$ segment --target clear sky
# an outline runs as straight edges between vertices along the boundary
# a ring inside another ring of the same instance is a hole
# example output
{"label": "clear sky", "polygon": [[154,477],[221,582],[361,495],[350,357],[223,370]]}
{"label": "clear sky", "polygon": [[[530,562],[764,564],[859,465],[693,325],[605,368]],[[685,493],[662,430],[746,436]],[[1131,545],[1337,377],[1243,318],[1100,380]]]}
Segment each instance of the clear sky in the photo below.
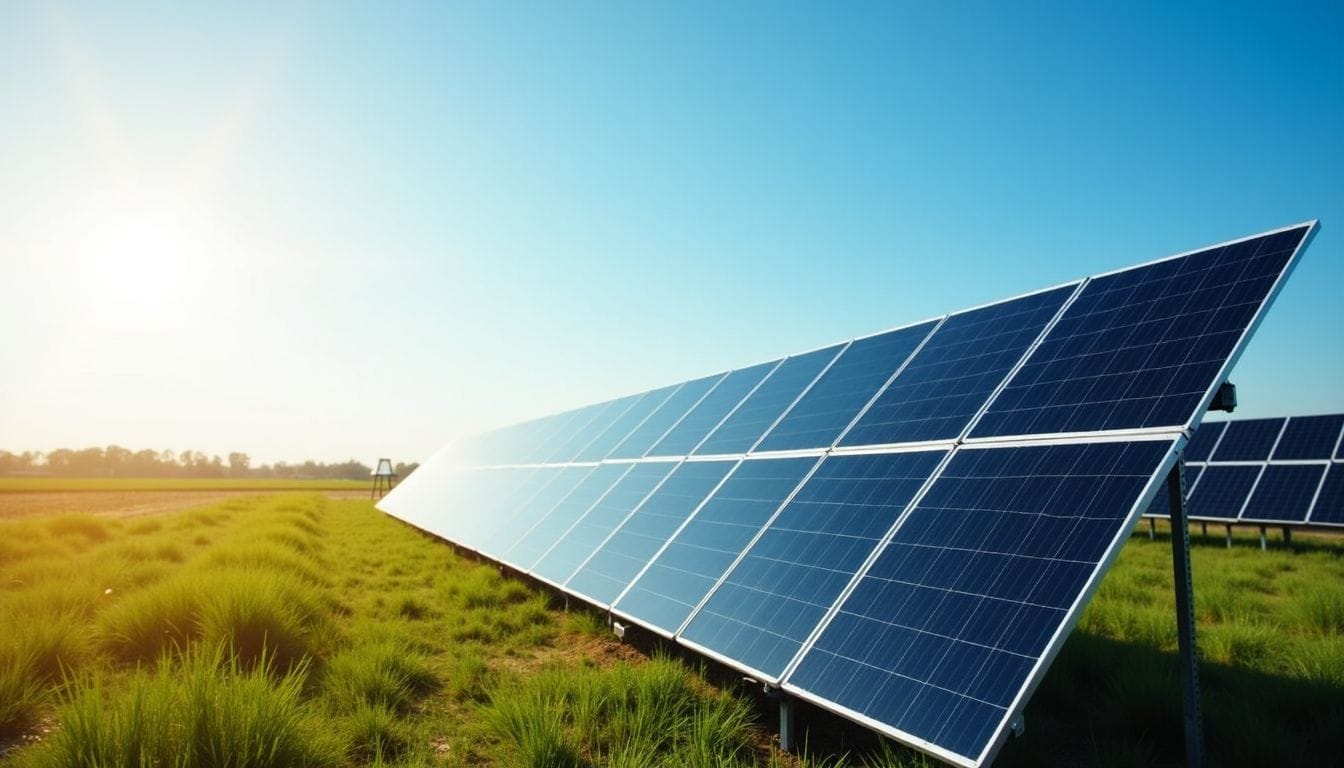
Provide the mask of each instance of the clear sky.
{"label": "clear sky", "polygon": [[425,3],[36,3],[0,2],[0,450],[101,446],[249,453],[258,461],[421,459],[454,435],[708,374],[1309,218],[1324,226],[1234,373],[1246,416],[1344,411],[1344,15],[1340,5],[1010,3]]}

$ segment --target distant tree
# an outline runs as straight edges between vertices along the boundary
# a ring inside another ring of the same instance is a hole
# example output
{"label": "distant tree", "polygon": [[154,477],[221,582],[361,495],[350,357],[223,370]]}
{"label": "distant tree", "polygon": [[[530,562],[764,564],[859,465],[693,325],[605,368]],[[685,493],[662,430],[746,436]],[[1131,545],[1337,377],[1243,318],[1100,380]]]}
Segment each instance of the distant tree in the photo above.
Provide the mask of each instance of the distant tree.
{"label": "distant tree", "polygon": [[417,469],[419,465],[418,463],[411,463],[399,462],[395,465],[394,470],[399,479],[403,479],[409,475]]}
{"label": "distant tree", "polygon": [[250,458],[247,453],[237,452],[231,452],[228,456],[230,475],[234,477],[246,477],[250,469]]}

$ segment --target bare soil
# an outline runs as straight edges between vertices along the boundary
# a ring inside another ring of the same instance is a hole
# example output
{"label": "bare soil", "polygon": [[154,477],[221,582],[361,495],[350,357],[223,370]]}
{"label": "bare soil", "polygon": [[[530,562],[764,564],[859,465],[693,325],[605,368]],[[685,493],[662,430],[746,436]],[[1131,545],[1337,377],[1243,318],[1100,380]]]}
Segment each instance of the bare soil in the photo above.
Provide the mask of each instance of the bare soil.
{"label": "bare soil", "polygon": [[[180,491],[176,490],[150,491],[133,491],[23,492],[0,493],[0,519],[13,519],[27,517],[79,513],[118,518],[129,518],[172,513],[191,508],[219,503],[228,499],[240,496],[313,491],[267,491],[261,494],[255,491],[204,490],[200,491]],[[365,491],[323,491],[328,497],[336,499],[367,498]]]}

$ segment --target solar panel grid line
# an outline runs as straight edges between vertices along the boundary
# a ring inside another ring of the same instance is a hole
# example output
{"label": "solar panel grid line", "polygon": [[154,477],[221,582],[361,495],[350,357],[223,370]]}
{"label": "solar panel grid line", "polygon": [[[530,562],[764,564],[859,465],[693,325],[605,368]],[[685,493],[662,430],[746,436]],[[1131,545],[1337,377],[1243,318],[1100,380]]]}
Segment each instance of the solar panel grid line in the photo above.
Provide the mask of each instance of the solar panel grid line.
{"label": "solar panel grid line", "polygon": [[[1211,458],[1218,447],[1219,441],[1223,441],[1223,433],[1227,432],[1227,421],[1212,421],[1210,422],[1202,422],[1192,430],[1183,452],[1183,458],[1187,464],[1197,461],[1206,461]],[[1204,443],[1208,443],[1208,450],[1204,451]]]}
{"label": "solar panel grid line", "polygon": [[[826,345],[800,353],[790,355],[783,359],[778,367],[763,379],[756,389],[739,403],[737,407],[718,425],[705,438],[691,453],[696,454],[700,449],[714,440],[719,430],[729,423],[740,409],[749,404],[757,391],[766,386],[791,361],[835,347],[840,348],[823,367],[806,383],[802,389],[788,404],[756,437],[751,444],[742,454],[749,454],[804,396],[811,388],[835,363],[852,344],[854,340],[848,340]],[[738,455],[737,451],[717,455],[718,459]],[[707,453],[699,455],[715,456]]]}
{"label": "solar panel grid line", "polygon": [[772,680],[776,683],[786,680],[836,612],[856,587],[863,574],[867,573],[873,563],[879,556],[896,531],[922,499],[954,454],[956,450],[949,448],[928,477],[906,505],[902,512],[890,526],[860,565],[841,592],[835,598],[827,612],[804,640],[801,646],[779,676]]}
{"label": "solar panel grid line", "polygon": [[[933,324],[912,350],[908,352],[895,369],[878,386],[866,402],[862,404],[855,414],[837,433],[824,448],[832,448],[839,445],[843,438],[873,405],[880,398],[882,394],[920,352],[949,316],[945,315],[854,338],[850,343],[850,349],[866,341],[887,335],[915,329],[923,325]],[[780,424],[776,423],[762,438],[762,443],[771,438]],[[766,449],[773,454],[782,454],[786,451]],[[835,362],[839,362],[849,349],[838,355]],[[785,422],[782,417],[780,423]]]}
{"label": "solar panel grid line", "polygon": [[920,342],[878,388],[827,447],[835,450],[846,436],[873,406],[887,389],[891,385],[919,354],[947,320],[948,314],[943,316],[901,326],[854,339],[855,342],[883,334],[916,327],[921,324],[936,321],[934,325]]}
{"label": "solar panel grid line", "polygon": [[[528,574],[538,578],[547,577],[547,581],[559,587],[574,573],[578,566],[565,566],[563,561],[564,553],[575,545],[584,546],[580,536],[586,526],[602,526],[602,521],[594,521],[594,517],[618,494],[624,496],[630,492],[626,485],[634,486],[637,500],[622,517],[622,522],[662,483],[675,467],[673,463],[640,462],[630,464],[628,468],[610,488],[584,512],[577,516],[569,527],[555,537],[554,541],[536,562]],[[571,568],[561,577],[558,572],[547,573],[557,565]],[[651,489],[643,490],[650,477],[655,478]],[[622,500],[616,499],[616,504],[621,504]]]}
{"label": "solar panel grid line", "polygon": [[[622,518],[582,560],[560,583],[555,585],[559,590],[570,591],[566,584],[583,568],[640,509],[646,502],[658,492],[683,462],[676,462],[655,484]],[[651,464],[655,462],[641,462],[645,464]]]}
{"label": "solar panel grid line", "polygon": [[[695,454],[696,450],[745,403],[786,361],[787,357],[776,360],[770,370],[759,380],[729,409],[714,424],[701,438],[684,453],[672,454],[682,458],[686,458]],[[657,443],[650,450],[656,450],[658,446],[676,431],[677,427],[694,413],[701,403],[705,402],[713,391],[699,402],[696,408],[693,408]],[[748,366],[742,369],[734,369],[728,376],[740,370],[747,370],[756,366]],[[720,382],[727,381],[728,375]],[[719,389],[716,384],[715,390]]]}
{"label": "solar panel grid line", "polygon": [[642,395],[629,395],[609,401],[607,407],[601,410],[591,424],[562,446],[546,463],[565,464],[579,461],[588,447],[601,439],[604,433],[620,420],[625,413],[636,406]]}
{"label": "solar panel grid line", "polygon": [[1315,222],[1243,238],[1224,244],[1093,277],[1068,312],[982,418],[972,435],[977,436],[1054,432],[1066,435],[1134,427],[1177,426],[1189,431],[1209,405],[1244,349],[1246,339],[1258,326],[1315,230]]}
{"label": "solar panel grid line", "polygon": [[[1188,501],[1205,468],[1204,464],[1195,462],[1183,461],[1184,469],[1184,480],[1183,485],[1184,497],[1187,508],[1187,517],[1189,517]],[[1170,510],[1169,503],[1162,505],[1163,512],[1154,512],[1153,509],[1157,507],[1162,497],[1160,493],[1155,498],[1154,502],[1144,513],[1142,517],[1166,520],[1170,520]]]}
{"label": "solar panel grid line", "polygon": [[[1265,462],[1239,462],[1222,464],[1208,463],[1199,479],[1198,488],[1190,490],[1187,495],[1188,519],[1207,522],[1234,523],[1238,521],[1266,466]],[[1227,504],[1212,503],[1206,508],[1203,503],[1209,494],[1218,494],[1220,490],[1240,501],[1235,510],[1226,515],[1217,515],[1203,511],[1207,509],[1227,509]],[[1219,470],[1231,470],[1240,468],[1255,469],[1255,474],[1245,487],[1237,487],[1238,482],[1245,482],[1250,477],[1250,473],[1233,473],[1229,471],[1219,472]],[[1227,489],[1228,483],[1234,483],[1233,488]],[[1223,483],[1220,489],[1219,480]]]}
{"label": "solar panel grid line", "polygon": [[505,533],[521,526],[525,532],[529,531],[546,513],[579,487],[597,467],[582,466],[558,467],[556,477],[528,499],[527,503],[517,506],[510,515],[503,517],[495,528],[484,536],[478,551],[482,554],[502,562],[502,554],[521,537],[506,537]]}
{"label": "solar panel grid line", "polygon": [[[1268,445],[1267,449],[1253,458],[1239,460],[1247,461],[1265,462],[1269,461],[1283,436],[1287,426],[1288,418],[1271,418],[1236,421],[1229,421],[1220,441],[1220,448],[1225,453],[1230,449],[1235,448],[1244,452],[1254,447],[1254,442],[1257,438]],[[1240,459],[1232,457],[1224,458],[1216,451],[1209,461],[1216,463],[1234,463]],[[1253,444],[1249,448],[1244,444],[1249,441]],[[1250,430],[1257,430],[1258,434]]]}
{"label": "solar panel grid line", "polygon": [[[598,478],[597,473],[601,472],[604,466],[616,467],[621,465],[600,465],[589,473],[559,501],[537,517],[530,527],[519,535],[512,546],[506,551],[494,556],[501,562],[519,571],[530,574],[532,569],[550,547],[539,553],[533,553],[529,562],[522,562],[519,555],[511,554],[522,545],[528,542],[534,533],[542,526],[552,520],[559,511],[566,508],[566,504],[576,498],[575,507],[582,505],[582,510],[575,515],[581,516],[608,494],[635,465],[625,465],[624,471],[614,477],[603,489],[601,482],[607,478]],[[592,500],[585,503],[586,499],[580,493],[589,482],[593,482],[595,488],[601,488],[600,492]],[[564,519],[558,519],[559,525],[564,525]]]}
{"label": "solar panel grid line", "polygon": [[[1182,433],[1168,436],[1148,436],[1141,439],[1154,441],[1169,440],[1171,444],[1155,471],[1149,477],[1141,493],[1132,504],[1088,578],[1082,590],[1077,593],[1060,622],[1046,643],[1044,652],[1036,657],[1026,679],[993,731],[995,735],[977,756],[963,755],[932,741],[871,717],[793,684],[791,680],[801,661],[813,648],[826,629],[824,625],[819,628],[809,645],[800,652],[785,677],[782,687],[785,691],[835,714],[863,723],[868,727],[948,762],[968,768],[977,768],[992,761],[1007,739],[1010,724],[1019,716],[1080,618],[1084,607],[1089,603],[1105,573],[1109,570],[1142,513],[1165,485],[1166,477],[1178,459],[1179,446],[1187,440]],[[1018,441],[1012,445],[960,446],[954,453],[1042,445],[1037,441]],[[900,524],[893,527],[888,545],[919,505],[912,502]],[[935,475],[934,484],[946,472],[954,457],[949,457]],[[1130,440],[1092,440],[1075,442],[1103,442],[1126,443]],[[869,572],[880,556],[880,551],[868,565]],[[833,622],[843,599],[828,619]],[[931,485],[922,492],[926,498]]]}
{"label": "solar panel grid line", "polygon": [[[601,461],[654,412],[676,389],[668,387],[648,391],[638,396],[628,409],[619,416],[605,429],[595,437],[593,441],[576,455],[573,461]],[[636,420],[634,424],[627,423],[632,419]],[[671,390],[663,393],[664,389]]]}
{"label": "solar panel grid line", "polygon": [[[1341,432],[1344,431],[1344,414],[1289,416],[1283,434],[1270,459],[1276,463],[1294,460],[1331,460],[1338,445]],[[1319,451],[1311,451],[1311,443],[1319,444]]]}
{"label": "solar panel grid line", "polygon": [[[648,568],[692,520],[698,512],[719,490],[729,479],[744,460],[738,458],[735,465],[720,479],[664,541],[662,545],[647,559],[643,566],[629,580],[624,588],[608,603],[599,599],[595,599],[580,592],[567,587],[571,592],[599,606],[610,610],[613,605],[621,599],[634,583],[636,583]],[[696,460],[692,457],[685,459],[683,463],[689,463]]]}
{"label": "solar panel grid line", "polygon": [[1341,450],[1344,450],[1344,428],[1342,428],[1339,436],[1337,436],[1331,456],[1334,460],[1339,460],[1344,459],[1344,456],[1341,456]]}
{"label": "solar panel grid line", "polygon": [[[1260,512],[1260,507],[1252,508],[1252,502],[1258,501],[1255,488],[1248,495],[1239,520],[1243,522],[1258,524],[1305,524],[1325,482],[1327,465],[1323,463],[1306,464],[1282,462],[1274,462],[1266,465],[1257,482],[1257,488],[1263,483],[1269,484],[1269,474],[1277,468],[1308,468],[1319,465],[1322,469],[1310,491],[1310,498],[1306,503],[1301,520],[1291,517],[1280,518],[1258,517],[1247,512]],[[1294,488],[1290,478],[1285,478],[1277,474],[1275,479],[1289,481],[1286,483],[1280,482],[1277,488],[1269,489],[1277,492],[1275,501],[1284,504],[1291,503],[1293,495],[1297,495],[1299,499],[1302,492],[1301,486]],[[1306,472],[1305,478],[1310,486],[1310,473]]]}
{"label": "solar panel grid line", "polygon": [[966,314],[974,311],[1064,288],[1071,284],[1076,285],[1073,293],[1065,299],[1052,318],[1042,327],[1034,341],[1028,345],[1014,365],[1010,368],[956,437],[955,444],[965,442],[991,405],[1000,395],[1080,295],[1089,279],[1085,277],[1079,280],[1067,282],[1046,288],[995,302],[990,302],[945,316],[945,319],[954,315]]}
{"label": "solar panel grid line", "polygon": [[1332,462],[1327,468],[1326,473],[1307,518],[1308,525],[1338,527],[1344,526],[1344,462]]}
{"label": "solar panel grid line", "polygon": [[[695,523],[701,512],[737,474],[748,461],[759,461],[771,459],[754,459],[748,457],[740,460],[737,464],[716,487],[714,491],[706,497],[648,561],[616,598],[612,600],[610,611],[614,615],[641,626],[665,638],[675,640],[678,632],[694,614],[699,605],[694,606],[676,629],[672,630],[664,629],[620,609],[617,606],[633,589],[688,527]],[[823,459],[819,459],[811,466],[781,503],[777,505],[770,519],[776,516],[779,512],[816,471]]]}
{"label": "solar panel grid line", "polygon": [[[666,407],[692,384],[711,378],[716,378],[705,391],[693,400],[687,409],[682,412],[664,429],[648,441],[647,445],[632,458],[644,458],[660,441],[674,430],[703,401],[712,394],[717,387],[726,379],[731,371],[725,371],[721,373],[686,381],[681,386],[660,408]],[[626,443],[632,441],[644,425],[632,432],[612,453],[622,453]],[[659,412],[655,411],[644,423],[649,423]]]}
{"label": "solar panel grid line", "polygon": [[738,553],[736,557],[686,617],[674,633],[678,638],[681,633],[729,575],[737,566],[770,526],[779,516],[782,511],[815,474],[824,462],[824,458],[820,458],[816,462],[783,500],[742,549]]}

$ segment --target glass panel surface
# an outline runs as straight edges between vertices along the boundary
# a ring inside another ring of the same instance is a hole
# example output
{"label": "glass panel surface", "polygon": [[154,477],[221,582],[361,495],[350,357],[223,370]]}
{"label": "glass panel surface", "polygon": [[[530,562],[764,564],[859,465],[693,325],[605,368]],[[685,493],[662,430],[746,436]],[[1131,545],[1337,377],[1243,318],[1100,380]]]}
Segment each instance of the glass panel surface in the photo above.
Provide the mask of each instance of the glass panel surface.
{"label": "glass panel surface", "polygon": [[682,462],[668,478],[620,527],[566,584],[566,588],[602,605],[610,605],[738,462],[732,461]]}
{"label": "glass panel surface", "polygon": [[693,453],[700,455],[737,454],[748,452],[791,405],[844,348],[844,345],[837,345],[788,358],[770,374],[756,390],[716,429],[709,436]]}
{"label": "glass panel surface", "polygon": [[1271,457],[1275,460],[1325,460],[1331,458],[1344,428],[1344,414],[1327,415],[1290,418]]}
{"label": "glass panel surface", "polygon": [[832,456],[826,459],[753,545],[687,625],[681,636],[777,680],[854,575],[906,508],[945,455],[945,451],[853,456]]}
{"label": "glass panel surface", "polygon": [[789,677],[787,687],[802,690],[976,762],[1006,725],[1007,714],[1109,550],[1123,541],[1133,507],[1174,446],[1169,441],[992,448],[957,452]]}
{"label": "glass panel surface", "polygon": [[1236,520],[1261,471],[1262,466],[1226,465],[1208,465],[1190,494],[1187,508],[1189,517],[1214,520]]}
{"label": "glass panel surface", "polygon": [[782,361],[776,360],[731,372],[648,452],[648,456],[686,456]]}
{"label": "glass panel surface", "polygon": [[896,330],[853,342],[768,434],[755,451],[793,450],[830,447],[861,410],[900,367],[937,323],[930,322],[915,326]]}
{"label": "glass panel surface", "polygon": [[609,454],[608,459],[632,459],[642,457],[690,411],[726,374],[712,376],[686,382]]}
{"label": "glass panel surface", "polygon": [[675,632],[818,460],[813,457],[743,461],[706,503],[702,506],[613,607],[635,620],[668,633]]}
{"label": "glass panel surface", "polygon": [[1243,520],[1305,523],[1325,471],[1325,465],[1276,465],[1270,464],[1262,473],[1241,516]]}
{"label": "glass panel surface", "polygon": [[1073,292],[1077,283],[950,316],[853,428],[841,440],[842,445],[850,446],[952,439],[958,437]]}
{"label": "glass panel surface", "polygon": [[972,430],[972,437],[1059,433],[1187,425],[1307,233],[1304,226],[1094,278],[1085,287]]}

